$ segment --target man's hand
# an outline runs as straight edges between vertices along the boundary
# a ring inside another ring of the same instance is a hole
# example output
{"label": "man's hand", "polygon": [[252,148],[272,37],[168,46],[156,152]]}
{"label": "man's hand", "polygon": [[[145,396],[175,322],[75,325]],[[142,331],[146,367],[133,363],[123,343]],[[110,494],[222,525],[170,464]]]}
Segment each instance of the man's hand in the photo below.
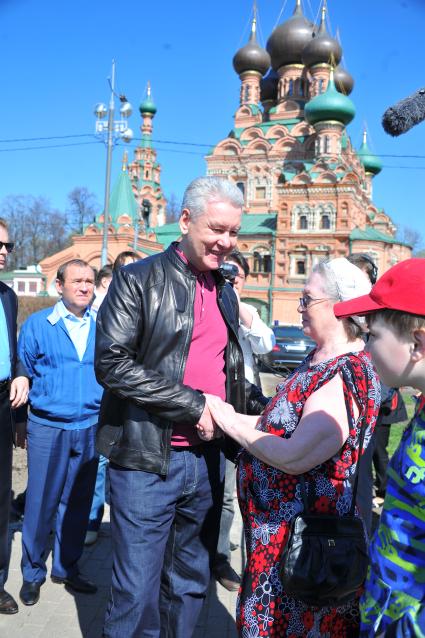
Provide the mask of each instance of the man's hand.
{"label": "man's hand", "polygon": [[216,424],[212,418],[211,413],[207,404],[206,403],[198,424],[196,426],[198,432],[198,436],[204,441],[210,441],[214,439],[216,435]]}
{"label": "man's hand", "polygon": [[24,450],[27,446],[27,423],[28,422],[24,421],[22,422],[16,423],[16,445]]}
{"label": "man's hand", "polygon": [[29,390],[29,382],[28,377],[20,376],[13,379],[11,383],[10,392],[10,400],[12,408],[17,408],[23,405],[27,402]]}

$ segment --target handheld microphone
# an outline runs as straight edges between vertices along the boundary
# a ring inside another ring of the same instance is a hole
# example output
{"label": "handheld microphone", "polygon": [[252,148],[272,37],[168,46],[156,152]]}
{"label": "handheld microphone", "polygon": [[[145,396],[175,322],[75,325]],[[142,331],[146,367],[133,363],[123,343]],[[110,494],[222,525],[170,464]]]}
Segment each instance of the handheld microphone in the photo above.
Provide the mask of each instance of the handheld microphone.
{"label": "handheld microphone", "polygon": [[392,136],[397,136],[410,130],[411,128],[425,119],[425,88],[422,88],[412,95],[402,100],[392,107],[388,108],[385,112],[382,119],[382,124],[385,131]]}

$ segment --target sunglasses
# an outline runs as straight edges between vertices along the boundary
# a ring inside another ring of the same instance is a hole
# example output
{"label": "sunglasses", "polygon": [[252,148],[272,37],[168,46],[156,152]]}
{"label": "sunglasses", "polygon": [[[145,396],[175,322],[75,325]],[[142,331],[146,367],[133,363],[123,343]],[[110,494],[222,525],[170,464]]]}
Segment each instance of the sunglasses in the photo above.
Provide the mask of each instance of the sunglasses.
{"label": "sunglasses", "polygon": [[14,242],[4,242],[0,241],[0,249],[1,251],[4,246],[6,249],[7,253],[12,253],[12,252],[14,248]]}

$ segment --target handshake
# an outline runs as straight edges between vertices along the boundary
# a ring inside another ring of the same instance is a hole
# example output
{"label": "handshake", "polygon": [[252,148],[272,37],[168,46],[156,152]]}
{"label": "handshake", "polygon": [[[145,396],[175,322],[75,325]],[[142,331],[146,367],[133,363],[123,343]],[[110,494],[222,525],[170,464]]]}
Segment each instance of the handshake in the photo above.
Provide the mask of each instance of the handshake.
{"label": "handshake", "polygon": [[223,401],[218,397],[209,394],[205,394],[206,402],[202,414],[196,426],[198,435],[202,440],[207,442],[217,438],[222,437],[227,425],[230,420],[234,419],[236,413],[233,407]]}

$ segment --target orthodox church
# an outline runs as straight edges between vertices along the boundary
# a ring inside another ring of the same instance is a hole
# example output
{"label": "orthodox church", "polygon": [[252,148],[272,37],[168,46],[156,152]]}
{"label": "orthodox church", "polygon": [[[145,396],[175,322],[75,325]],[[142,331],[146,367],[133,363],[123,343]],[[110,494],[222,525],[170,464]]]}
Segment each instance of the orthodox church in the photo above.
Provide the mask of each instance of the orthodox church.
{"label": "orthodox church", "polygon": [[[244,292],[244,298],[258,308],[264,320],[299,324],[297,309],[300,292],[313,266],[320,260],[360,252],[369,254],[376,261],[380,274],[397,262],[410,257],[410,247],[395,239],[396,228],[388,215],[372,202],[372,181],[382,168],[380,160],[369,150],[365,132],[361,147],[355,150],[345,128],[355,116],[355,106],[349,97],[354,83],[353,78],[341,65],[342,47],[328,32],[326,25],[326,5],[323,6],[320,25],[314,25],[303,14],[300,0],[296,0],[293,15],[274,29],[264,50],[257,41],[255,14],[248,43],[234,54],[233,66],[240,79],[239,105],[234,118],[234,126],[228,136],[217,144],[206,158],[208,175],[218,175],[234,181],[244,195],[245,205],[238,247],[248,260],[251,270]],[[136,149],[133,163],[124,162],[122,173],[111,196],[109,248],[111,259],[119,252],[133,246],[142,257],[160,251],[179,236],[178,224],[164,224],[166,203],[160,185],[160,169],[152,143],[152,122],[156,109],[149,92],[139,108],[143,119],[141,145]],[[43,272],[68,258],[65,253],[85,244],[92,252],[84,253],[87,260],[98,267],[103,219],[102,215],[81,237],[75,237],[73,247],[41,262]]]}

